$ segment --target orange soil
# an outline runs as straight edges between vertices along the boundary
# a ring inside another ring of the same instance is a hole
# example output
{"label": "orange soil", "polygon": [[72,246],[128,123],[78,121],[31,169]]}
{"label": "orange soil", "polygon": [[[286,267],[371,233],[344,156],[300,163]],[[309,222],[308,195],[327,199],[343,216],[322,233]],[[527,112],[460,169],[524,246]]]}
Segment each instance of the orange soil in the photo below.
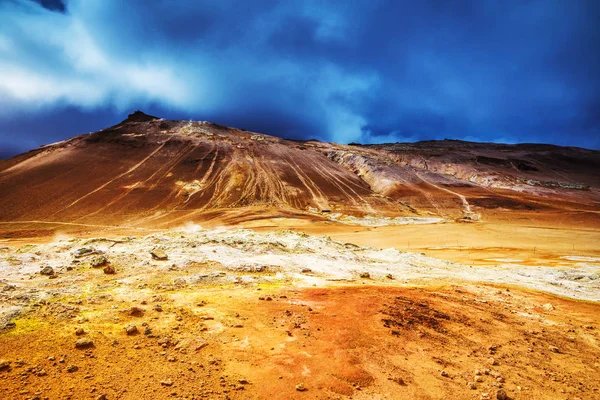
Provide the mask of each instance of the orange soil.
{"label": "orange soil", "polygon": [[[495,397],[500,387],[513,399],[591,399],[600,397],[599,306],[540,294],[489,287],[443,287],[430,289],[361,286],[295,290],[248,287],[231,289],[201,288],[183,294],[168,292],[130,304],[74,299],[89,312],[66,320],[48,311],[52,303],[43,305],[18,324],[15,332],[0,335],[1,357],[12,361],[10,369],[0,371],[0,398],[92,399],[104,393],[108,399],[228,398],[235,399],[325,399],[329,398],[386,399],[479,398],[485,393]],[[75,349],[75,327],[82,327],[94,343],[93,349]],[[156,337],[126,335],[123,326],[133,322],[143,331],[142,321],[146,321]],[[125,312],[132,304],[143,309],[143,316],[132,316]],[[295,390],[298,383],[305,383],[306,392]],[[152,310],[156,303],[162,304],[163,312]],[[66,372],[70,365],[78,366],[76,372]],[[208,303],[201,308],[196,305],[201,299]],[[165,336],[171,339],[163,345],[159,344]],[[272,297],[272,301],[258,299]]]}

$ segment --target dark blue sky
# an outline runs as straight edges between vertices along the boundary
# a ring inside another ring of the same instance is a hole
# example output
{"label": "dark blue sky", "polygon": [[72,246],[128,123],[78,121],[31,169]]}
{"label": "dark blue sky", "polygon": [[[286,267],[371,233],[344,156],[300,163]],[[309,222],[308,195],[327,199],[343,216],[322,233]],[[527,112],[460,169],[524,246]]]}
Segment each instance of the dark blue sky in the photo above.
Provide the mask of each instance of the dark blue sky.
{"label": "dark blue sky", "polygon": [[541,142],[600,149],[600,0],[432,0],[428,1],[368,0],[325,2],[316,0],[188,1],[154,0],[0,0],[0,157],[115,124],[137,108],[164,118],[206,120],[286,137],[364,143],[452,138],[478,141]]}

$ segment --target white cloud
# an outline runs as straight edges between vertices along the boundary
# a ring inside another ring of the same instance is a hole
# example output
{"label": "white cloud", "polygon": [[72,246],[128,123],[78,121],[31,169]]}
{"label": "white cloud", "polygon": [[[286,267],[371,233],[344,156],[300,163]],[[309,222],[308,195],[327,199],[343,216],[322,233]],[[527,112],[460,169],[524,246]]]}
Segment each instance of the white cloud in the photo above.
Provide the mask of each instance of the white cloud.
{"label": "white cloud", "polygon": [[[138,102],[159,101],[175,106],[184,107],[191,97],[189,88],[181,77],[177,77],[171,67],[157,60],[141,61],[134,55],[125,57],[99,45],[94,36],[100,33],[90,31],[85,19],[76,13],[65,14],[55,13],[39,8],[32,8],[26,1],[14,5],[6,4],[0,8],[0,14],[9,16],[0,28],[0,104],[4,109],[33,108],[51,106],[58,102],[85,107],[100,106],[112,101],[116,107],[124,108]],[[45,59],[17,49],[19,41],[26,43],[29,47],[45,49]],[[66,68],[54,67],[66,64]]]}

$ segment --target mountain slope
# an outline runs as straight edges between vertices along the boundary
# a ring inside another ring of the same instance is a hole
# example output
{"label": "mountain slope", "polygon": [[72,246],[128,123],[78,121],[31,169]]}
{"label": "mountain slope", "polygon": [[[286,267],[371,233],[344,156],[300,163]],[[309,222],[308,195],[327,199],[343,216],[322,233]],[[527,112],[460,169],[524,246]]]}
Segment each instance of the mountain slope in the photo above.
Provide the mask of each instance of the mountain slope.
{"label": "mountain slope", "polygon": [[501,145],[446,141],[364,146],[349,146],[313,141],[292,141],[204,122],[168,121],[136,112],[123,122],[107,129],[40,148],[0,162],[0,222],[41,221],[86,224],[123,224],[158,227],[214,218],[235,222],[249,219],[281,216],[323,219],[332,213],[357,216],[436,216],[448,219],[475,220],[494,217],[504,210],[534,213],[548,210],[595,216],[600,208],[599,181],[600,151],[542,145]]}

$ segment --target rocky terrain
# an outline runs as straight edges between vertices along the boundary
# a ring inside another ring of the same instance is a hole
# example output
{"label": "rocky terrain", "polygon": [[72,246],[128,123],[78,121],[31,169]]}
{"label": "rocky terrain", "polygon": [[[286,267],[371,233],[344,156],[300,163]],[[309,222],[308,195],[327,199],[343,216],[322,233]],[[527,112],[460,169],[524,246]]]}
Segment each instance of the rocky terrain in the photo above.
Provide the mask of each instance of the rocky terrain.
{"label": "rocky terrain", "polygon": [[167,121],[138,112],[114,127],[39,148],[0,163],[0,399],[481,399],[600,399],[600,191],[600,151],[532,144],[510,145],[441,141],[408,144],[344,145],[314,141],[292,141],[206,122]]}
{"label": "rocky terrain", "polygon": [[190,225],[181,229],[148,235],[93,239],[60,237],[49,243],[0,248],[0,299],[0,344],[2,351],[3,398],[329,398],[445,398],[450,395],[466,398],[591,398],[600,394],[599,316],[596,303],[578,303],[573,300],[489,285],[506,284],[596,302],[600,300],[600,257],[573,259],[568,267],[473,267],[392,249],[377,249],[289,231],[213,230]]}

